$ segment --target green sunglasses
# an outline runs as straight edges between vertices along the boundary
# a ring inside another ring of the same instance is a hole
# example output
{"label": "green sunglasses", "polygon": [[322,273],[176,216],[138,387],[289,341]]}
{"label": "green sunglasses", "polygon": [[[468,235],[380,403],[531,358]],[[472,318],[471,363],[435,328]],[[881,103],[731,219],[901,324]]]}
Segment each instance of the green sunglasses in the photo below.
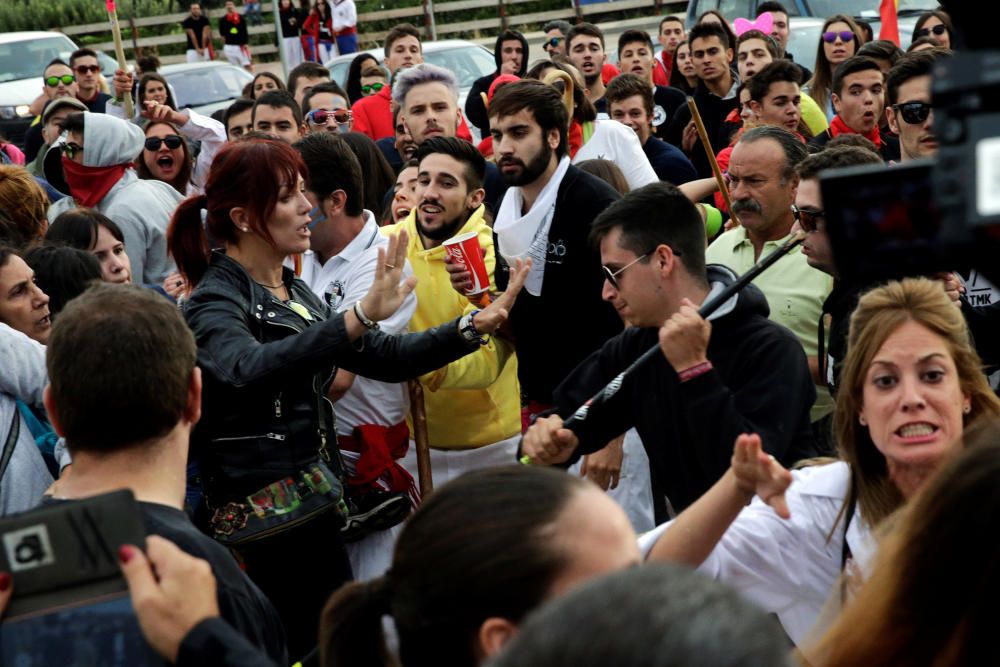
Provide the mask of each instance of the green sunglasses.
{"label": "green sunglasses", "polygon": [[363,85],[361,88],[361,92],[365,95],[371,94],[373,92],[378,92],[382,90],[387,84],[383,83],[375,83],[370,85]]}
{"label": "green sunglasses", "polygon": [[58,76],[54,76],[47,77],[45,80],[46,85],[50,87],[56,87],[60,82],[64,85],[68,86],[76,81],[76,76],[69,74],[56,77]]}

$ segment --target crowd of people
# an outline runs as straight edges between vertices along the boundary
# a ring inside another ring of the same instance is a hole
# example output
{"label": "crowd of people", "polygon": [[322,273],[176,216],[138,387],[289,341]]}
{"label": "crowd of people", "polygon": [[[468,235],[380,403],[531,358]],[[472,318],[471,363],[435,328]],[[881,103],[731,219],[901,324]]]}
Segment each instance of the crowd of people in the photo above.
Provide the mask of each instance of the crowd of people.
{"label": "crowd of people", "polygon": [[[997,651],[983,640],[992,588],[991,542],[1000,404],[987,372],[994,361],[994,311],[966,298],[967,277],[952,272],[869,285],[840,277],[833,257],[820,180],[831,169],[903,163],[936,157],[931,79],[957,43],[949,16],[939,9],[920,17],[909,54],[892,41],[872,39],[849,15],[825,19],[812,72],[788,54],[789,12],[780,2],[760,2],[758,15],[733,21],[711,10],[689,28],[676,16],[662,17],[657,35],[626,29],[611,64],[601,26],[548,21],[541,55],[513,28],[495,37],[496,72],[477,80],[461,109],[456,75],[424,61],[420,29],[400,23],[383,38],[384,62],[360,53],[340,83],[319,62],[358,49],[353,1],[279,3],[288,77],[260,72],[239,100],[211,117],[178,107],[153,58],[116,73],[108,93],[100,92],[96,54],[85,48],[46,65],[37,121],[0,171],[0,517],[128,488],[136,497],[148,540],[118,551],[142,634],[159,655],[178,665],[729,665],[990,664]],[[217,27],[227,59],[250,69],[246,26],[259,21],[260,3],[245,0],[243,14],[229,1]],[[183,22],[191,61],[212,58],[213,28],[197,3]],[[776,260],[750,284],[730,295],[738,277],[775,252]],[[0,612],[16,589],[10,573],[0,571]],[[960,529],[969,515],[980,516],[976,531]],[[652,348],[654,358],[619,376]],[[613,381],[607,400],[587,401]],[[137,98],[131,119],[122,99]]]}

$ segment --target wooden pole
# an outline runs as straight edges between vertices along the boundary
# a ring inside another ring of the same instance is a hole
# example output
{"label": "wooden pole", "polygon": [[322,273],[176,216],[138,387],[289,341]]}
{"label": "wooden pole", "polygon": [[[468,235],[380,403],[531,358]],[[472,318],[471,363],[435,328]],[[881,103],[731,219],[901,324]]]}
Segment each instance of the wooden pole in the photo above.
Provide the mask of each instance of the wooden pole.
{"label": "wooden pole", "polygon": [[583,14],[580,5],[580,0],[573,0],[574,7],[576,16],[576,23],[579,24],[584,22]]}
{"label": "wooden pole", "polygon": [[416,380],[408,380],[408,386],[410,405],[410,411],[414,430],[413,437],[415,442],[418,474],[418,483],[422,499],[427,497],[433,490],[432,468],[430,458],[426,413],[425,408],[422,385]]}
{"label": "wooden pole", "polygon": [[[124,71],[127,71],[127,60],[125,56],[120,27],[114,0],[106,0],[106,8],[108,12],[111,23],[112,32],[115,46],[115,50],[119,68]],[[134,113],[134,108],[131,91],[124,92],[123,103],[123,108],[126,119],[132,120]]]}
{"label": "wooden pole", "polygon": [[436,26],[434,15],[433,0],[422,0],[422,3],[427,33],[431,41],[436,41],[437,37]]}
{"label": "wooden pole", "polygon": [[689,109],[708,159],[714,176],[717,182],[721,194],[732,219],[736,225],[740,224],[737,216],[733,211],[732,203],[728,189],[716,159],[715,154],[695,101],[693,97],[687,96],[687,104]]}

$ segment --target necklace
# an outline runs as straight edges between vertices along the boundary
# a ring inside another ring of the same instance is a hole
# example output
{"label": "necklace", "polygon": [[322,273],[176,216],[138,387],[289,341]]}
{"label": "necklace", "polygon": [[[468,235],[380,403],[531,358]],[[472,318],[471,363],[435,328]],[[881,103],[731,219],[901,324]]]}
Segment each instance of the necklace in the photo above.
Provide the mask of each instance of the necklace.
{"label": "necklace", "polygon": [[285,284],[282,282],[278,284],[274,285],[271,285],[263,283],[259,281],[254,281],[258,284],[264,287],[271,289],[279,289],[285,287]]}

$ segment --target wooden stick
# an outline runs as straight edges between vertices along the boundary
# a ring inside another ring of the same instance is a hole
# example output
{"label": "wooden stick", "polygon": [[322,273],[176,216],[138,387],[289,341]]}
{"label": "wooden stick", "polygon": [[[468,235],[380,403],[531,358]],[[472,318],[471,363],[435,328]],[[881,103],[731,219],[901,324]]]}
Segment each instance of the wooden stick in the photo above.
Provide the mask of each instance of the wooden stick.
{"label": "wooden stick", "polygon": [[[127,60],[125,56],[120,27],[114,0],[106,0],[106,8],[108,12],[111,23],[112,32],[114,40],[116,56],[119,68],[123,71],[127,72]],[[126,120],[131,120],[134,116],[134,107],[132,97],[130,91],[125,91],[123,99],[123,108]]]}
{"label": "wooden stick", "polygon": [[732,203],[728,189],[716,159],[715,154],[693,96],[687,96],[687,104],[712,170],[714,176],[717,182],[721,194],[732,219],[736,225],[740,224],[737,216],[733,211]]}
{"label": "wooden stick", "polygon": [[419,487],[422,499],[426,498],[433,490],[432,468],[430,458],[426,413],[425,408],[422,385],[416,380],[408,380],[408,386],[410,405],[410,410],[414,431],[413,435],[416,451]]}

